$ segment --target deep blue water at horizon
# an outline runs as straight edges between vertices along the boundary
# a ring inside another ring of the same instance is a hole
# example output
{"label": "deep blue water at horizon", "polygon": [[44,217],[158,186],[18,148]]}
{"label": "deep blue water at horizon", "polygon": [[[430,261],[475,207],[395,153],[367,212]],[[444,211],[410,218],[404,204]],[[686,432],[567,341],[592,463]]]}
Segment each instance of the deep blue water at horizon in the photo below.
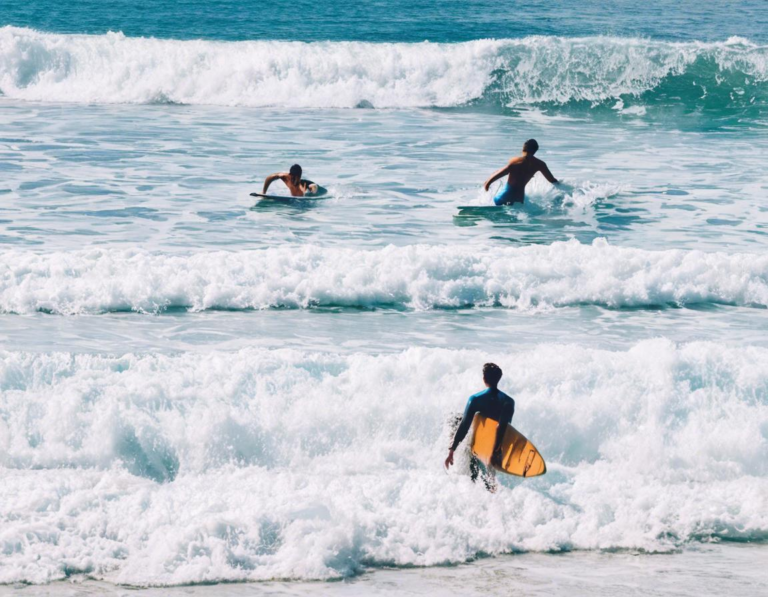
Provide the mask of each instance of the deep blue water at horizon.
{"label": "deep blue water at horizon", "polygon": [[764,0],[744,0],[739,2],[654,0],[639,3],[633,0],[602,1],[536,0],[525,2],[499,2],[491,0],[365,0],[361,1],[263,0],[114,0],[108,3],[97,0],[75,0],[64,3],[53,0],[40,0],[35,2],[6,2],[0,5],[0,25],[12,25],[52,32],[102,34],[110,31],[121,32],[130,37],[153,37],[174,39],[267,40],[405,42],[456,42],[477,39],[519,38],[532,35],[645,37],[671,41],[721,41],[737,35],[760,43],[768,40],[768,18]]}

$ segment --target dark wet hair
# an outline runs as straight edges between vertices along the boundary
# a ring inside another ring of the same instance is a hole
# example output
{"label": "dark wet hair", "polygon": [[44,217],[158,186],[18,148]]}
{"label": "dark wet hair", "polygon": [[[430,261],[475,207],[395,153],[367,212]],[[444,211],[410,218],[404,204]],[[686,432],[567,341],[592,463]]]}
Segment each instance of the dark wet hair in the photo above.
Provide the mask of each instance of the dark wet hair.
{"label": "dark wet hair", "polygon": [[539,148],[538,142],[534,139],[530,139],[525,142],[523,148],[529,155],[534,155]]}
{"label": "dark wet hair", "polygon": [[295,164],[291,166],[289,171],[291,179],[294,184],[298,184],[300,182],[302,174],[302,170],[301,165]]}
{"label": "dark wet hair", "polygon": [[483,367],[483,378],[486,383],[495,389],[499,382],[502,377],[503,373],[500,367],[493,363],[486,363]]}

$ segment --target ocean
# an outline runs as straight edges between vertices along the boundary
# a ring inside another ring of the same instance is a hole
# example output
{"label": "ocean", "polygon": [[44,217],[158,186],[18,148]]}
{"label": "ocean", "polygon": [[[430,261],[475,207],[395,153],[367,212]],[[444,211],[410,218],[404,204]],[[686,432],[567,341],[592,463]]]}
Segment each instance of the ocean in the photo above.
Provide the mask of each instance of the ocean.
{"label": "ocean", "polygon": [[[123,594],[125,587],[144,587],[147,594],[363,594],[678,595],[765,595],[768,590],[768,39],[768,6],[763,0],[610,2],[366,1],[72,0],[10,1],[0,6],[0,595]],[[444,470],[451,418],[482,385],[481,367],[492,360],[505,370],[500,388],[516,399],[514,423],[545,455],[548,474],[532,479],[505,477],[494,495],[466,475],[466,452],[450,472]],[[539,175],[527,186],[525,206],[495,207],[481,184],[530,138],[539,140],[539,156],[564,184],[554,188]],[[252,198],[267,175],[295,164],[330,191],[326,199],[277,202]]]}

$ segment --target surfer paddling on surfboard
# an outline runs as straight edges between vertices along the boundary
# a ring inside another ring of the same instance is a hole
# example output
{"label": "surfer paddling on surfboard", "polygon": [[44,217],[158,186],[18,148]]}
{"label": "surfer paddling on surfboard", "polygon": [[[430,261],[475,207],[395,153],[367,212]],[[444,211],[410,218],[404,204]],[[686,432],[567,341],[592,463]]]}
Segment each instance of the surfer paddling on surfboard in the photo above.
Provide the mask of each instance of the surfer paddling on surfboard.
{"label": "surfer paddling on surfboard", "polygon": [[[476,414],[479,414],[499,422],[491,462],[493,466],[501,467],[502,445],[504,434],[514,415],[515,403],[512,398],[498,389],[498,384],[503,374],[501,368],[493,363],[486,363],[483,367],[483,380],[487,389],[477,393],[469,398],[460,424],[457,429],[447,457],[445,461],[446,470],[454,463],[454,454],[456,449],[468,433]],[[470,466],[472,481],[476,480],[480,469],[478,460],[472,455]],[[495,483],[491,477],[486,476],[484,480],[487,488],[491,491],[495,491]]]}
{"label": "surfer paddling on surfboard", "polygon": [[528,139],[523,146],[522,155],[511,159],[506,166],[493,174],[484,184],[484,190],[488,191],[491,184],[504,176],[508,176],[506,183],[494,198],[494,204],[499,205],[508,205],[524,202],[524,194],[526,185],[537,172],[541,172],[548,182],[555,184],[560,183],[552,174],[543,160],[533,157],[539,147],[536,139]]}
{"label": "surfer paddling on surfboard", "polygon": [[266,177],[263,188],[262,195],[266,195],[270,185],[277,180],[281,180],[288,188],[293,197],[301,197],[317,195],[320,188],[316,183],[302,178],[302,169],[300,165],[294,164],[288,172],[275,173]]}

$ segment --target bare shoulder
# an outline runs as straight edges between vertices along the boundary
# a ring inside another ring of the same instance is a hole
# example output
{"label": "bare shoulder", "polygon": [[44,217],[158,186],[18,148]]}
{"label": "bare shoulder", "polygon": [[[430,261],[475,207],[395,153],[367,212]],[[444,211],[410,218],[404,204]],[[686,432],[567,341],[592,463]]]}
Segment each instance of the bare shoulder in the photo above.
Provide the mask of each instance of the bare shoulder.
{"label": "bare shoulder", "polygon": [[547,167],[546,163],[542,160],[538,158],[532,156],[535,164],[538,170],[542,169],[547,168]]}
{"label": "bare shoulder", "polygon": [[524,159],[522,156],[518,156],[511,158],[508,163],[508,165],[512,166],[513,165],[517,165],[522,163]]}

